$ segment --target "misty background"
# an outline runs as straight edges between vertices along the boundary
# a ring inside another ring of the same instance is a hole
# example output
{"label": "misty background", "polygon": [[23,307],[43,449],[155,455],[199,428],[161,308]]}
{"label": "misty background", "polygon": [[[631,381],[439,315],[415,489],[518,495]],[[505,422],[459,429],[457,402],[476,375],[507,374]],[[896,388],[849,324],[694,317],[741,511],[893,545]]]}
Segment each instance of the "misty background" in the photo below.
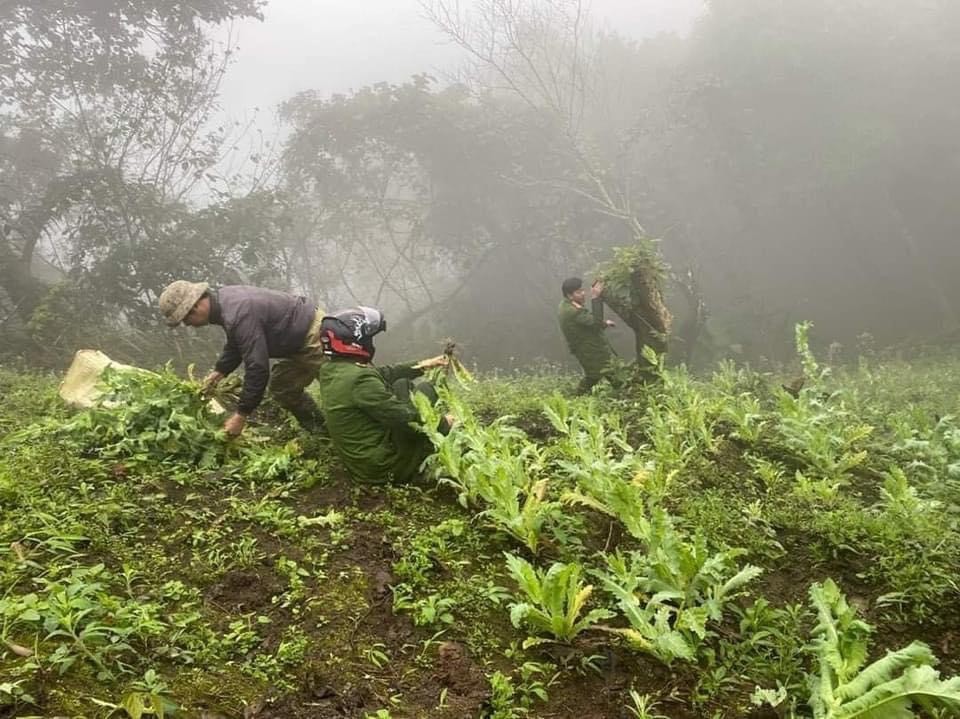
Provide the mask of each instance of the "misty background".
{"label": "misty background", "polygon": [[[554,318],[563,277],[590,272],[643,231],[663,254],[665,299],[674,318],[671,353],[698,365],[729,355],[751,361],[789,359],[794,322],[813,320],[815,345],[884,346],[957,340],[960,148],[956,91],[960,68],[960,7],[950,2],[713,0],[709,3],[546,0],[404,1],[210,0],[205,2],[86,0],[34,3],[0,0],[0,356],[48,366],[64,366],[81,346],[99,348],[118,359],[151,364],[166,360],[209,362],[222,337],[217,329],[167,331],[159,322],[155,298],[172,279],[258,284],[307,294],[329,310],[359,303],[381,306],[391,329],[378,343],[385,358],[433,354],[445,337],[456,337],[468,359],[490,368],[569,360]],[[627,329],[613,333],[623,354],[632,352]]]}

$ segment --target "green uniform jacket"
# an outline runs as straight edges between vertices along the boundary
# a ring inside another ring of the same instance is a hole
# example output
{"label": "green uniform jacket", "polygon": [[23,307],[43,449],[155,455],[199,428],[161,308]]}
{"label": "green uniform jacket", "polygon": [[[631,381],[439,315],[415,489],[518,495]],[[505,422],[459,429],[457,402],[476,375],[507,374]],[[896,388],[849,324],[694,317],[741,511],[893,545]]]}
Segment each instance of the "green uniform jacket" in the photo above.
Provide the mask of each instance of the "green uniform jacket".
{"label": "green uniform jacket", "polygon": [[419,414],[412,404],[398,398],[391,390],[392,383],[400,379],[410,379],[421,376],[423,372],[409,364],[379,367],[343,359],[334,359],[321,365],[318,377],[326,426],[336,451],[348,471],[355,480],[366,483],[385,483],[391,480],[405,481],[415,477],[420,464],[432,449],[428,438],[410,427],[408,423],[420,421]]}
{"label": "green uniform jacket", "polygon": [[587,376],[599,376],[606,367],[612,356],[612,350],[606,338],[604,321],[596,319],[591,312],[584,307],[577,308],[571,301],[564,299],[560,304],[558,310],[558,321],[571,353],[577,358]]}

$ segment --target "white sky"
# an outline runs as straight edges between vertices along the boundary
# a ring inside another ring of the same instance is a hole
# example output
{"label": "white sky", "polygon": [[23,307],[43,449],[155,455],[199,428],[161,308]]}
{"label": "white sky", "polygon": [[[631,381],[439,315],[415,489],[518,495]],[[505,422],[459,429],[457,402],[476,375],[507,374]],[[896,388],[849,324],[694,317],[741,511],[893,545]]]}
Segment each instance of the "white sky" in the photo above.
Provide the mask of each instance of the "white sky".
{"label": "white sky", "polygon": [[[313,89],[324,95],[354,89],[380,81],[400,83],[414,74],[455,68],[459,55],[423,16],[417,0],[270,0],[265,10],[265,20],[238,23],[232,28],[239,44],[239,58],[230,69],[223,85],[221,101],[226,116],[237,119],[256,107],[269,116],[277,104],[302,90]],[[704,0],[592,0],[591,15],[596,24],[637,39],[663,32],[685,33],[704,6]]]}

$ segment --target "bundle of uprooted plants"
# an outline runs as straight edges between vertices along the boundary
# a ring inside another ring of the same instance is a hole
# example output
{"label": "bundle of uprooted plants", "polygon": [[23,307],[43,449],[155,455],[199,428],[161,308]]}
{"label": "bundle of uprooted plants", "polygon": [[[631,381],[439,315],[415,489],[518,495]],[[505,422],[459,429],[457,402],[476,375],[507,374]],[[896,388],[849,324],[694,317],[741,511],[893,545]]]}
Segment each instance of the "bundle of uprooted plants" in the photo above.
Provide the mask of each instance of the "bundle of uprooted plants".
{"label": "bundle of uprooted plants", "polygon": [[28,441],[39,433],[53,432],[86,455],[107,459],[121,460],[130,465],[176,461],[207,467],[217,466],[222,461],[225,451],[225,436],[216,415],[196,382],[183,380],[167,368],[159,373],[139,372],[120,372],[107,368],[101,379],[101,393],[93,406],[79,412],[66,422],[34,425],[12,436],[9,441],[15,443]]}
{"label": "bundle of uprooted plants", "polygon": [[643,346],[649,346],[659,354],[666,350],[666,341],[671,325],[672,317],[664,302],[662,291],[665,269],[659,257],[652,247],[652,241],[649,240],[629,246],[615,249],[614,259],[597,267],[594,274],[604,282],[603,300],[636,333],[638,357]]}

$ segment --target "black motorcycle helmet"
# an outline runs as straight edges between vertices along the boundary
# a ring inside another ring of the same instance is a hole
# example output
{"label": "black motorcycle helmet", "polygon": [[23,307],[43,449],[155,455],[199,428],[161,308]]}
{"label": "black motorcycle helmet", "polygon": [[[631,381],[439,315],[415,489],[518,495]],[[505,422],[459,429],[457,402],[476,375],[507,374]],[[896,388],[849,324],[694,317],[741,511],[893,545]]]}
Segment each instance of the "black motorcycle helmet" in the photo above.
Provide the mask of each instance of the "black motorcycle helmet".
{"label": "black motorcycle helmet", "polygon": [[374,355],[373,336],[386,330],[386,322],[381,311],[374,308],[359,306],[324,317],[321,322],[320,337],[324,354],[334,357],[349,357],[370,361]]}

